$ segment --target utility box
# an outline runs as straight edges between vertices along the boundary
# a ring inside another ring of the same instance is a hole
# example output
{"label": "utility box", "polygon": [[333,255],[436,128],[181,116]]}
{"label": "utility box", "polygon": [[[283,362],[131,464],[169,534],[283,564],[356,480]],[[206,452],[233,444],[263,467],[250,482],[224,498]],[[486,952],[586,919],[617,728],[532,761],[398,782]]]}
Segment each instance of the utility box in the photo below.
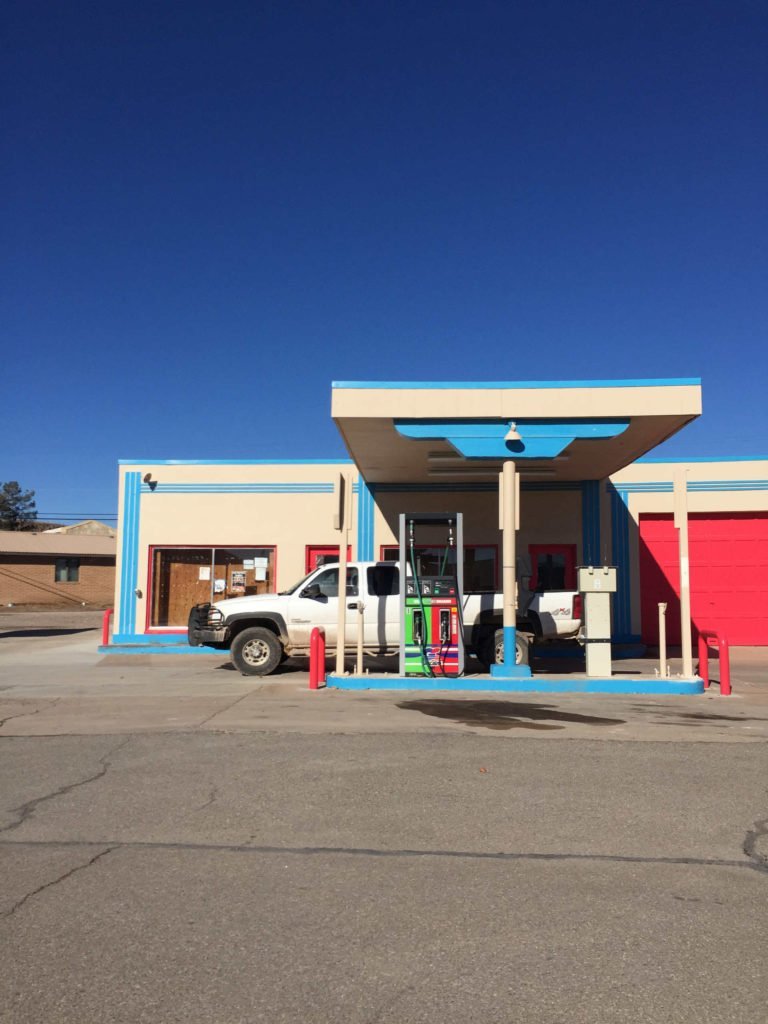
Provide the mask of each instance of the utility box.
{"label": "utility box", "polygon": [[614,566],[582,566],[577,568],[577,578],[578,590],[583,596],[584,620],[583,629],[586,652],[586,676],[606,678],[611,676],[611,618],[610,595],[617,591],[617,572]]}

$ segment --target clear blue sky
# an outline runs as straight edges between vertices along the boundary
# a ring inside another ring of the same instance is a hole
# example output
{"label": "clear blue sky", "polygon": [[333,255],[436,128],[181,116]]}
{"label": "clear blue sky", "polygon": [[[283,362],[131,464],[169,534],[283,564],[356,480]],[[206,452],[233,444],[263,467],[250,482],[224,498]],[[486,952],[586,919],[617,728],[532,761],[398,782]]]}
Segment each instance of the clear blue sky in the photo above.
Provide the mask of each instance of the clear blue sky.
{"label": "clear blue sky", "polygon": [[332,379],[545,379],[702,376],[706,415],[656,454],[768,455],[766,308],[768,213],[768,8],[763,0],[714,2],[396,2],[34,2],[10,0],[2,9],[3,252],[0,480],[15,479],[37,491],[40,512],[115,513],[117,458],[230,458],[337,457],[346,454],[329,415]]}

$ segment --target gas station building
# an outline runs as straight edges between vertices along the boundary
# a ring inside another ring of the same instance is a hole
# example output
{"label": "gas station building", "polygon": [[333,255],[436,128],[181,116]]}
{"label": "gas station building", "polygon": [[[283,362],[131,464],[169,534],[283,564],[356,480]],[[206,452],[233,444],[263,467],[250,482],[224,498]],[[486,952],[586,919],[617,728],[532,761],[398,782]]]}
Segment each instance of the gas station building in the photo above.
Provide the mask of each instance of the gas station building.
{"label": "gas station building", "polygon": [[[113,644],[153,649],[186,644],[187,613],[193,604],[246,594],[273,592],[291,585],[317,564],[338,559],[340,536],[333,526],[340,474],[353,488],[353,516],[348,551],[353,560],[395,559],[400,512],[461,512],[464,525],[466,590],[502,590],[505,528],[511,529],[516,575],[530,578],[530,589],[575,590],[577,565],[615,565],[618,584],[612,607],[613,645],[658,643],[658,602],[668,602],[668,643],[680,644],[680,563],[677,525],[684,514],[687,522],[692,635],[707,628],[724,632],[732,645],[768,645],[768,459],[736,455],[731,459],[701,457],[680,462],[653,457],[654,449],[702,413],[701,382],[697,379],[528,382],[338,382],[332,385],[332,414],[350,457],[339,460],[219,460],[121,459]],[[505,472],[513,477],[519,496],[514,527],[500,521],[499,487]]]}

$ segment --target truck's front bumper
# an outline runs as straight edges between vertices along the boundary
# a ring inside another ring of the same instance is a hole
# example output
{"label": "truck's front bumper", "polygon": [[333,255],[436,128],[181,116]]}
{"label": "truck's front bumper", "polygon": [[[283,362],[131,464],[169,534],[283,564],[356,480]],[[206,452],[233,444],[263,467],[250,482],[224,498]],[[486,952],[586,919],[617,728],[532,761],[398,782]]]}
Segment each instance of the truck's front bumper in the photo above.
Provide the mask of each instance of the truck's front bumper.
{"label": "truck's front bumper", "polygon": [[190,612],[188,623],[188,643],[192,646],[199,646],[211,644],[222,644],[227,642],[229,635],[229,627],[223,624],[221,613],[210,605],[206,603],[193,606]]}

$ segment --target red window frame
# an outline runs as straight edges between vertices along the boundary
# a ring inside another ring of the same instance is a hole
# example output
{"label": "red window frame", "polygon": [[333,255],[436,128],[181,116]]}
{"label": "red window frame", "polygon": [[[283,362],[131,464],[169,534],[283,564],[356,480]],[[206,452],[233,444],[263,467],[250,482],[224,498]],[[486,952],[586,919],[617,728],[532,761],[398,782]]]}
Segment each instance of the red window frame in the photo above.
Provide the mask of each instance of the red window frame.
{"label": "red window frame", "polygon": [[538,556],[542,554],[563,555],[565,559],[565,575],[564,590],[576,590],[576,554],[577,548],[576,544],[530,544],[528,549],[531,562],[531,568],[532,574],[530,584],[531,593],[538,589]]}
{"label": "red window frame", "polygon": [[[308,573],[315,567],[310,565],[311,557],[313,553],[320,554],[340,554],[340,545],[323,545],[307,544],[305,547],[305,572]],[[352,557],[352,546],[348,544],[347,553],[347,560],[350,561]]]}
{"label": "red window frame", "polygon": [[148,560],[147,583],[145,595],[145,634],[179,634],[179,626],[151,626],[151,617],[154,579],[153,567],[155,550],[185,550],[235,548],[258,548],[271,550],[273,554],[273,567],[274,587],[277,592],[278,552],[277,544],[256,544],[244,543],[222,544],[174,544],[156,543],[148,546]]}

